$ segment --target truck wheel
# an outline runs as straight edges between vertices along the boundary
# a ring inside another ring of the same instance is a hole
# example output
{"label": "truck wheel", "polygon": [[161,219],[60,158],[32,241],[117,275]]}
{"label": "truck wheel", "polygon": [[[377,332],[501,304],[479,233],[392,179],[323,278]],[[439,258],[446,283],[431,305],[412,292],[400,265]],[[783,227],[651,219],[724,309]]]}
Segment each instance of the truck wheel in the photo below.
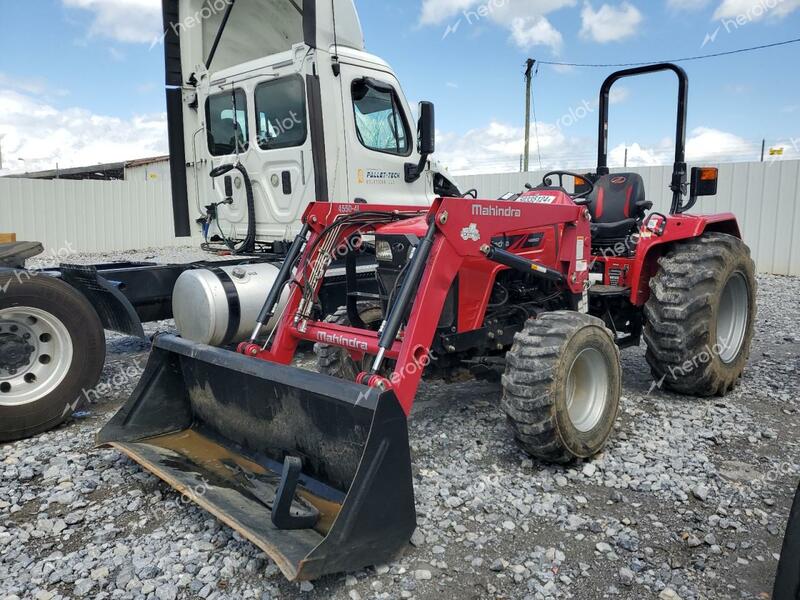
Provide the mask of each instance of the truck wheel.
{"label": "truck wheel", "polygon": [[532,456],[549,462],[566,463],[578,458],[588,458],[599,452],[606,442],[615,424],[621,391],[621,375],[620,354],[611,334],[600,319],[576,312],[559,311],[544,314],[527,322],[523,331],[515,336],[515,341],[507,356],[507,368],[502,380],[504,390],[502,406],[518,444]]}
{"label": "truck wheel", "polygon": [[756,290],[755,267],[748,247],[739,238],[719,233],[707,233],[696,239],[678,244],[659,261],[660,268],[650,283],[651,296],[645,307],[646,322],[644,336],[647,346],[646,357],[656,382],[677,393],[698,396],[724,395],[737,385],[749,357],[756,313]]}
{"label": "truck wheel", "polygon": [[102,325],[94,309],[81,294],[68,285],[52,277],[19,271],[0,276],[0,443],[22,439],[51,429],[70,417],[79,405],[83,391],[93,388],[99,380],[105,360],[105,339]]}
{"label": "truck wheel", "polygon": [[[365,358],[360,364],[353,360],[348,351],[339,347],[320,343],[316,343],[314,349],[317,359],[317,369],[320,373],[350,381],[354,381],[360,372],[369,367],[370,358]],[[359,315],[367,329],[377,330],[382,322],[383,316],[382,308],[380,302],[359,302],[358,307]],[[346,307],[340,307],[336,312],[327,318],[326,322],[344,326],[351,326]]]}

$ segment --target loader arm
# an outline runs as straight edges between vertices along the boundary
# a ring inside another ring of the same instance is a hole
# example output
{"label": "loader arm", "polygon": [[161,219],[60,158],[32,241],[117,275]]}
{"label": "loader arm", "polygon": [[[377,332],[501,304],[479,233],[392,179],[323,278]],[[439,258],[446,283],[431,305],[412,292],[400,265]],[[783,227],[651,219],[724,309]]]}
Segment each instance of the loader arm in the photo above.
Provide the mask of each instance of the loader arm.
{"label": "loader arm", "polygon": [[[486,262],[485,247],[498,237],[511,236],[529,231],[531,227],[564,226],[563,242],[558,258],[560,268],[555,270],[564,280],[571,294],[580,298],[588,280],[588,265],[583,257],[588,257],[590,249],[589,217],[584,208],[574,205],[555,206],[485,201],[466,201],[460,198],[438,199],[430,209],[422,207],[416,210],[425,213],[425,222],[437,224],[434,243],[413,301],[407,323],[401,334],[385,352],[385,357],[398,365],[387,381],[377,379],[372,382],[395,393],[406,415],[410,414],[425,367],[433,359],[430,350],[444,304],[457,276],[467,262]],[[246,355],[281,364],[291,364],[301,340],[343,347],[357,360],[380,353],[380,336],[377,332],[297,317],[307,285],[307,269],[302,265],[315,264],[320,260],[318,249],[319,235],[331,228],[342,215],[358,212],[359,205],[316,204],[310,207],[304,219],[314,230],[293,282],[291,296],[270,348],[265,349],[256,344],[242,344],[239,350]],[[352,225],[339,231],[335,246],[343,245],[348,238],[365,230]],[[409,212],[409,208],[390,205],[370,205],[362,209],[371,212]],[[475,322],[482,322],[492,285],[490,281],[483,294]],[[474,329],[474,323],[463,324],[463,330]],[[510,267],[498,265],[494,273]]]}

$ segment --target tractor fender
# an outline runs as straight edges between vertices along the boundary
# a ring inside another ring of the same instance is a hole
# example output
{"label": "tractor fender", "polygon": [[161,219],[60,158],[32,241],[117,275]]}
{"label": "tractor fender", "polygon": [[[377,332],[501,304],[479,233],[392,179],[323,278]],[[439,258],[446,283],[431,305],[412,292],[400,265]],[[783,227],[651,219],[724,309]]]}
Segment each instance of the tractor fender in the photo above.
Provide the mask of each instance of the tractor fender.
{"label": "tractor fender", "polygon": [[707,232],[714,232],[727,234],[742,239],[741,230],[735,215],[730,212],[710,215],[669,215],[664,233],[660,236],[653,234],[640,240],[636,259],[631,280],[631,302],[637,306],[643,306],[650,297],[650,281],[659,269],[658,261],[665,254],[677,243],[686,240],[698,238]]}

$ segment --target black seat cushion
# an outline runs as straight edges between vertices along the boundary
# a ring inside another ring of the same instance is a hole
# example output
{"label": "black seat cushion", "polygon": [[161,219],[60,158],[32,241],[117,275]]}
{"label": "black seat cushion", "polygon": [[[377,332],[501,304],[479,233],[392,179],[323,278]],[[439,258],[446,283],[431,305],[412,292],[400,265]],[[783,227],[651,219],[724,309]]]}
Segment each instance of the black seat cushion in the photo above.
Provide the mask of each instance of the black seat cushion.
{"label": "black seat cushion", "polygon": [[633,173],[622,173],[618,174],[606,175],[599,178],[589,199],[588,207],[593,219],[592,232],[596,238],[615,238],[624,237],[644,219],[646,212],[652,208],[652,202],[646,201],[644,183],[640,175]]}

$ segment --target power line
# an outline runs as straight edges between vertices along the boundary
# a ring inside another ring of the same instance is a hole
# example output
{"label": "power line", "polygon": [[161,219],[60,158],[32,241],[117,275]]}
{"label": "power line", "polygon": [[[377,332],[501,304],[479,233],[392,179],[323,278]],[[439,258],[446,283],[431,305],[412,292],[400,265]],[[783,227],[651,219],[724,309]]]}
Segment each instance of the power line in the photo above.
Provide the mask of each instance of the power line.
{"label": "power line", "polygon": [[703,55],[699,55],[667,60],[658,60],[643,62],[621,63],[596,64],[588,63],[577,63],[546,61],[537,61],[538,63],[547,65],[571,67],[586,68],[632,67],[641,66],[665,62],[672,63],[687,62],[751,52],[766,49],[798,43],[800,43],[800,38],[796,38],[790,40],[757,46],[734,50]]}

